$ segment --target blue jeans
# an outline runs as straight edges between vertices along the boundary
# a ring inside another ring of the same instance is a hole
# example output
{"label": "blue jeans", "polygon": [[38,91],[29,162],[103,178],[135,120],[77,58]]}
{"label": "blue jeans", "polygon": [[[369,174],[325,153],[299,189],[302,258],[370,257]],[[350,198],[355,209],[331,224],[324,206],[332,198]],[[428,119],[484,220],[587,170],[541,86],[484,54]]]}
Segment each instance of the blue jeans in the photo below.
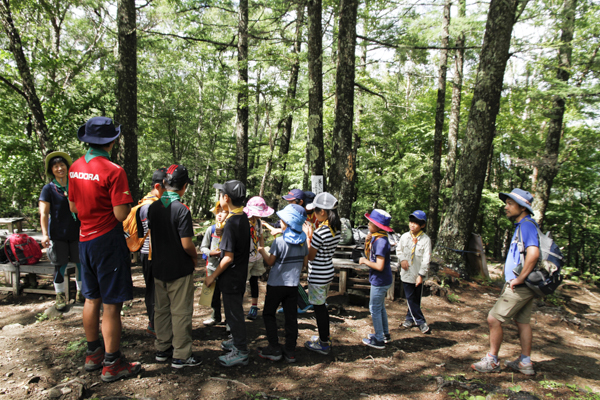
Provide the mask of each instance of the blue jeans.
{"label": "blue jeans", "polygon": [[388,319],[384,301],[388,290],[392,284],[384,286],[375,286],[371,285],[370,294],[369,310],[372,318],[372,322],[374,327],[376,340],[383,342],[384,340],[384,334],[389,334]]}

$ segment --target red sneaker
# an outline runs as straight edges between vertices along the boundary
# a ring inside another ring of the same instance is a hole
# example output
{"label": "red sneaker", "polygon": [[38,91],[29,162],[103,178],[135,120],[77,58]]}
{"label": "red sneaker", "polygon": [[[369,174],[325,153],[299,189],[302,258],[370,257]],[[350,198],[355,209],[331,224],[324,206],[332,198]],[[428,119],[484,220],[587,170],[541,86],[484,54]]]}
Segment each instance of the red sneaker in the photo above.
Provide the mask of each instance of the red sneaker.
{"label": "red sneaker", "polygon": [[103,368],[101,377],[102,381],[107,382],[111,382],[137,374],[141,369],[141,363],[137,362],[131,363],[127,362],[123,356],[109,364],[105,362]]}
{"label": "red sneaker", "polygon": [[101,369],[103,366],[102,362],[103,362],[105,354],[104,347],[100,346],[92,353],[87,352],[85,363],[85,371],[92,372]]}

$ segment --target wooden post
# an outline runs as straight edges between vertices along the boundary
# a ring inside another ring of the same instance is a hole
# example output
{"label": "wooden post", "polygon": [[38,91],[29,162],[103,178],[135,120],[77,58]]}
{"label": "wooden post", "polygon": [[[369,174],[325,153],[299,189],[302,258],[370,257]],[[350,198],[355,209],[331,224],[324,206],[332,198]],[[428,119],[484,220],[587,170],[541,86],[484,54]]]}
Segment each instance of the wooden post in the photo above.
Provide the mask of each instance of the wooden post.
{"label": "wooden post", "polygon": [[340,269],[339,276],[339,293],[343,295],[346,291],[347,283],[347,277],[348,273],[346,269]]}

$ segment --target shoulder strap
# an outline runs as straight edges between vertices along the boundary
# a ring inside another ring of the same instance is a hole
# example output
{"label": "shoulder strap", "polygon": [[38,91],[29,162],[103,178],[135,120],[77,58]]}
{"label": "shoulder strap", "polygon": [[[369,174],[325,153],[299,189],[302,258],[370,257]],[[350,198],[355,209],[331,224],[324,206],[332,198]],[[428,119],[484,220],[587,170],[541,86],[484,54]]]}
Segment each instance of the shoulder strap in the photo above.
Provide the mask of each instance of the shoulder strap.
{"label": "shoulder strap", "polygon": [[217,224],[211,226],[211,235],[214,235],[216,231],[216,225]]}

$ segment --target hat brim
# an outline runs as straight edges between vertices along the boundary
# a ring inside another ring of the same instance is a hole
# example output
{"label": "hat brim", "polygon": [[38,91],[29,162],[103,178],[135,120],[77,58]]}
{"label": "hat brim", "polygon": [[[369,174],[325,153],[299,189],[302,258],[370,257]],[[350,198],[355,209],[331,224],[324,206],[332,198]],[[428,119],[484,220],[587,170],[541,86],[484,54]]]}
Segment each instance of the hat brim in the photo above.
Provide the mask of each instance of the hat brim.
{"label": "hat brim", "polygon": [[427,221],[428,220],[424,219],[418,217],[413,213],[409,215],[409,220],[412,216],[413,219],[420,221],[424,223],[427,223]]}
{"label": "hat brim", "polygon": [[299,200],[293,195],[283,195],[282,198],[287,201],[295,200]]}
{"label": "hat brim", "polygon": [[265,210],[260,211],[254,210],[246,206],[243,210],[247,215],[249,218],[254,216],[259,217],[266,217],[270,216],[274,213],[273,209],[267,206],[267,209]]}
{"label": "hat brim", "polygon": [[93,144],[101,145],[105,145],[111,142],[119,137],[121,133],[121,125],[115,127],[116,135],[113,137],[100,137],[88,135],[85,133],[85,129],[86,125],[84,124],[78,129],[78,133],[77,135],[79,140],[86,143]]}
{"label": "hat brim", "polygon": [[376,221],[371,218],[369,213],[366,213],[365,216],[367,219],[381,229],[387,232],[393,232],[393,229],[388,226],[386,226]]}
{"label": "hat brim", "polygon": [[507,198],[511,198],[514,201],[519,205],[526,208],[530,213],[530,215],[534,216],[534,212],[531,206],[519,199],[511,195],[511,193],[499,193],[499,197],[505,204]]}
{"label": "hat brim", "polygon": [[46,175],[50,180],[54,179],[54,175],[53,174],[48,172],[48,170],[49,164],[52,159],[56,157],[60,157],[64,158],[67,162],[68,163],[67,167],[71,166],[73,162],[72,159],[67,153],[59,151],[55,151],[48,154],[45,159],[45,169]]}

